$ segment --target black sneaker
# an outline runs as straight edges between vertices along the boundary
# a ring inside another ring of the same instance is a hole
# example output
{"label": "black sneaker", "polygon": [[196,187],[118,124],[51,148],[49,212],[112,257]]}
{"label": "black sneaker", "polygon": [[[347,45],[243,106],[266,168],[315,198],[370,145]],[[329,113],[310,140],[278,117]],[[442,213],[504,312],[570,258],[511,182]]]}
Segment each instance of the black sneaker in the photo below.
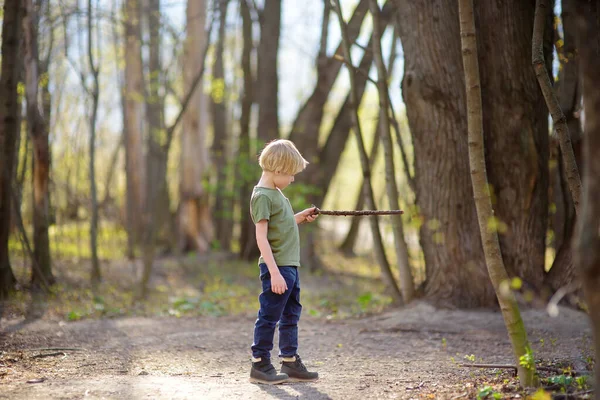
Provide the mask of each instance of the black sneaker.
{"label": "black sneaker", "polygon": [[318,378],[318,372],[309,372],[303,363],[299,355],[297,355],[294,357],[294,361],[289,361],[284,357],[282,362],[281,373],[286,373],[289,377],[289,381],[294,382],[305,382],[316,381]]}
{"label": "black sneaker", "polygon": [[288,381],[288,375],[284,373],[278,374],[276,370],[272,364],[271,365],[270,359],[263,359],[257,362],[253,362],[250,374],[250,382],[254,383],[271,384],[280,384]]}

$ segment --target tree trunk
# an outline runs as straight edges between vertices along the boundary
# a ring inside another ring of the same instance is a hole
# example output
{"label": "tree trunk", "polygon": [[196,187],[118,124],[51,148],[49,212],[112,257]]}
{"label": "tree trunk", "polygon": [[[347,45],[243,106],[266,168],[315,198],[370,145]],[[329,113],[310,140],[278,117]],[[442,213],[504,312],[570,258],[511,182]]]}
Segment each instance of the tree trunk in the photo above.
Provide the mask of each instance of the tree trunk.
{"label": "tree trunk", "polygon": [[[391,123],[389,114],[390,106],[388,87],[388,73],[385,66],[381,47],[381,38],[384,28],[380,18],[380,12],[377,0],[370,0],[370,8],[373,19],[373,45],[372,50],[374,54],[378,75],[377,87],[378,87],[381,122],[378,129],[383,144],[385,167],[386,190],[390,207],[395,210],[400,209],[398,197],[398,189],[395,175],[393,145],[391,133]],[[399,270],[401,292],[404,303],[409,303],[414,298],[414,283],[408,255],[408,250],[404,236],[404,229],[401,215],[393,215],[391,218],[397,266]]]}
{"label": "tree trunk", "polygon": [[25,10],[20,0],[5,0],[3,9],[2,38],[1,50],[2,58],[0,80],[0,227],[0,299],[6,298],[15,285],[16,281],[10,263],[8,248],[11,218],[12,190],[12,180],[16,154],[16,143],[20,128],[17,117],[19,106],[17,88],[21,66],[20,40],[22,27],[22,18]]}
{"label": "tree trunk", "polygon": [[[169,129],[165,129],[164,114],[164,99],[160,92],[161,78],[161,52],[160,29],[161,23],[160,0],[150,0],[147,4],[145,16],[148,22],[149,32],[149,61],[148,65],[149,75],[148,82],[149,86],[146,101],[146,107],[149,132],[147,139],[146,174],[146,197],[143,221],[144,226],[143,243],[143,272],[141,282],[141,297],[145,298],[148,293],[148,285],[152,273],[154,260],[159,242],[166,250],[174,247],[174,229],[170,211],[170,204],[167,181],[167,171],[168,155],[175,125]],[[193,84],[188,86],[192,91]]]}
{"label": "tree trunk", "polygon": [[256,99],[259,106],[258,121],[258,131],[257,135],[259,140],[267,142],[279,137],[278,106],[278,60],[281,14],[281,0],[265,0],[263,9],[259,18],[261,27],[260,42],[258,46],[258,66],[257,77],[258,83],[257,88]]}
{"label": "tree trunk", "polygon": [[576,212],[579,207],[579,201],[581,189],[581,182],[569,131],[566,117],[561,108],[559,102],[553,89],[544,58],[544,26],[547,20],[548,13],[552,12],[548,5],[548,0],[536,0],[536,6],[534,28],[532,44],[532,63],[534,67],[535,73],[554,123],[555,129],[559,138],[560,148],[569,187],[574,204]]}
{"label": "tree trunk", "polygon": [[[598,199],[600,195],[600,159],[597,154],[600,150],[600,93],[597,86],[600,79],[600,45],[599,41],[600,29],[600,1],[585,2],[581,1],[577,5],[577,47],[579,51],[585,116],[584,120],[583,189],[583,198],[574,249],[575,263],[578,267],[581,276],[587,307],[593,330],[596,364],[594,373],[596,385],[600,384],[600,368],[597,363],[600,358],[600,237],[598,233],[600,229],[600,203]],[[596,386],[595,398],[600,400],[600,392]]]}
{"label": "tree trunk", "polygon": [[95,35],[92,28],[93,23],[92,18],[93,13],[92,6],[92,0],[88,0],[87,21],[87,48],[89,65],[93,80],[92,87],[90,92],[92,97],[92,113],[89,122],[90,135],[89,146],[89,154],[90,158],[89,163],[90,194],[91,200],[90,240],[91,258],[92,267],[91,274],[91,281],[94,286],[101,281],[101,275],[97,251],[98,210],[95,167],[96,128],[99,97],[99,67],[96,66],[93,54],[96,50],[94,47],[93,39]]}
{"label": "tree trunk", "polygon": [[440,306],[466,308],[492,306],[496,304],[496,297],[486,270],[473,197],[465,194],[472,193],[469,171],[465,103],[464,79],[462,75],[458,12],[455,1],[447,0],[438,0],[430,2],[419,2],[396,0],[399,19],[399,34],[403,45],[406,71],[401,86],[414,147],[415,197],[423,222],[420,231],[420,241],[426,264],[425,296],[432,302]]}
{"label": "tree trunk", "polygon": [[[252,21],[247,0],[240,0],[240,6],[243,28],[243,44],[241,64],[243,76],[243,89],[241,105],[239,151],[239,166],[236,170],[239,178],[235,181],[242,182],[239,194],[239,208],[241,213],[240,222],[241,226],[240,241],[240,255],[242,259],[249,260],[258,259],[260,252],[256,243],[254,226],[249,211],[252,183],[258,175],[258,168],[255,161],[249,155],[256,153],[251,150],[250,129],[251,110],[254,96],[251,56],[253,48],[252,34]],[[256,171],[256,176],[251,172]]]}
{"label": "tree trunk", "polygon": [[228,135],[226,109],[226,90],[224,76],[223,54],[226,29],[226,19],[229,0],[220,0],[219,5],[220,13],[218,37],[215,49],[215,60],[213,67],[211,102],[213,125],[213,143],[212,150],[213,160],[216,172],[216,196],[214,210],[216,237],[222,250],[229,250],[231,245],[231,239],[233,228],[233,205],[231,182],[228,175],[227,147],[230,141]]}
{"label": "tree trunk", "polygon": [[504,266],[497,231],[489,228],[489,221],[493,218],[494,214],[486,169],[483,127],[483,113],[479,72],[477,41],[477,34],[473,9],[473,0],[459,0],[460,32],[465,81],[468,129],[469,161],[473,191],[487,269],[495,290],[513,349],[518,374],[521,385],[525,387],[537,386],[535,363],[531,357],[531,364],[524,365],[521,361],[524,356],[532,356],[526,332],[514,294],[510,288],[508,275]]}
{"label": "tree trunk", "polygon": [[141,17],[139,0],[126,0],[124,4],[125,56],[124,102],[125,106],[123,111],[125,138],[125,172],[127,185],[126,194],[126,221],[128,240],[128,257],[133,260],[135,244],[139,242],[141,229],[141,218],[144,201],[145,169],[143,165],[144,155],[143,147],[144,127],[144,100],[145,96],[142,60],[141,39],[142,35],[140,21]]}
{"label": "tree trunk", "polygon": [[[203,184],[209,163],[206,142],[206,97],[201,90],[195,90],[192,94],[187,108],[183,115],[183,126],[181,134],[181,151],[180,214],[179,219],[182,232],[182,242],[180,247],[185,250],[190,249],[203,253],[208,251],[214,235],[208,200],[208,194],[204,189]],[[199,50],[210,40],[205,33],[206,15],[206,5],[204,1],[198,1],[188,0],[186,13],[187,17],[187,35],[184,47],[184,87],[191,87],[198,71],[203,68],[204,58]],[[201,83],[197,86],[202,87]]]}
{"label": "tree trunk", "polygon": [[[495,198],[496,217],[506,226],[506,231],[499,236],[506,269],[510,277],[518,276],[534,288],[541,288],[544,278],[545,244],[548,215],[548,164],[549,154],[548,111],[531,65],[531,50],[535,5],[531,2],[511,0],[479,2],[476,9],[480,38],[479,42],[483,108],[487,170]],[[543,40],[545,55],[550,54],[551,35],[548,31]],[[546,20],[552,16],[549,12],[544,15]]]}
{"label": "tree trunk", "polygon": [[[574,206],[567,182],[566,174],[564,170],[560,148],[556,146],[558,162],[549,164],[556,165],[551,174],[553,184],[551,201],[555,204],[555,211],[550,220],[554,236],[553,246],[555,250],[555,259],[546,277],[546,283],[554,292],[562,287],[579,282],[576,278],[576,269],[572,261],[571,245],[575,224],[576,215]],[[579,80],[579,58],[577,54],[575,11],[576,0],[562,0],[562,6],[563,45],[559,50],[560,65],[557,93],[560,106],[565,115],[573,147],[579,170],[581,170],[581,145],[582,141],[580,115],[581,92]]]}
{"label": "tree trunk", "polygon": [[[362,169],[365,180],[364,191],[365,189],[365,201],[369,209],[375,209],[375,203],[373,191],[370,180],[371,173],[367,155],[364,144],[361,130],[358,110],[359,102],[355,79],[357,72],[352,62],[350,42],[346,24],[343,18],[341,9],[340,0],[335,0],[335,10],[337,14],[342,35],[344,57],[346,60],[350,78],[351,102],[353,109],[353,115],[354,129],[358,146]],[[403,299],[391,270],[385,254],[378,220],[376,216],[370,216],[371,229],[373,237],[376,257],[380,266],[382,274],[391,292],[392,297],[397,304],[401,304]]]}
{"label": "tree trunk", "polygon": [[170,208],[170,198],[167,180],[168,161],[173,132],[165,128],[164,114],[165,104],[164,97],[161,93],[160,88],[164,80],[162,72],[161,57],[162,50],[160,33],[161,21],[160,0],[149,0],[145,17],[148,21],[149,33],[149,49],[148,68],[150,72],[148,80],[149,87],[147,91],[146,104],[148,128],[150,132],[154,132],[155,139],[159,145],[153,155],[156,169],[156,178],[153,182],[156,186],[156,194],[154,198],[154,205],[152,206],[154,222],[154,245],[160,246],[163,252],[167,252],[176,247],[174,220]]}
{"label": "tree trunk", "polygon": [[25,44],[25,78],[27,109],[27,123],[29,135],[32,139],[33,147],[33,169],[32,173],[33,183],[33,230],[34,252],[32,267],[32,286],[40,288],[45,288],[54,283],[51,266],[51,258],[48,231],[49,225],[49,192],[48,188],[50,167],[50,151],[48,139],[48,115],[42,115],[40,111],[42,108],[38,102],[39,94],[40,64],[38,46],[38,27],[39,21],[38,12],[42,7],[42,3],[34,4],[34,0],[26,0],[26,12],[24,20]]}

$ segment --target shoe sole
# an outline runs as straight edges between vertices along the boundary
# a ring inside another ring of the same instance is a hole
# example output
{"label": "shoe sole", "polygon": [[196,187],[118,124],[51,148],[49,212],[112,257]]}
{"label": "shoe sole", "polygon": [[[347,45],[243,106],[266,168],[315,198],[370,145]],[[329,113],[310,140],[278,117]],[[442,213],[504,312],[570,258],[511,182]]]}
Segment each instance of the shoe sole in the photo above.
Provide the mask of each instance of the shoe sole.
{"label": "shoe sole", "polygon": [[256,378],[251,378],[253,377],[249,378],[250,383],[254,383],[271,385],[275,385],[282,384],[290,381],[288,380],[290,379],[286,379],[278,381],[269,381],[263,380]]}
{"label": "shoe sole", "polygon": [[288,382],[313,382],[318,381],[319,378],[308,379],[294,378],[290,377],[289,379],[288,377]]}

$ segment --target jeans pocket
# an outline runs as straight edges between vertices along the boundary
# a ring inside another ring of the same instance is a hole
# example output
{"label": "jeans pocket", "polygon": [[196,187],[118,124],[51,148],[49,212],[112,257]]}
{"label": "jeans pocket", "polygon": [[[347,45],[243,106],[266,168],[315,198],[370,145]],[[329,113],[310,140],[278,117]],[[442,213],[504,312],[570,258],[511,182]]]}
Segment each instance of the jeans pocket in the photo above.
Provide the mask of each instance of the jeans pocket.
{"label": "jeans pocket", "polygon": [[261,281],[270,280],[271,276],[267,266],[265,265],[267,264],[260,264],[259,266],[260,270],[260,274],[259,277]]}

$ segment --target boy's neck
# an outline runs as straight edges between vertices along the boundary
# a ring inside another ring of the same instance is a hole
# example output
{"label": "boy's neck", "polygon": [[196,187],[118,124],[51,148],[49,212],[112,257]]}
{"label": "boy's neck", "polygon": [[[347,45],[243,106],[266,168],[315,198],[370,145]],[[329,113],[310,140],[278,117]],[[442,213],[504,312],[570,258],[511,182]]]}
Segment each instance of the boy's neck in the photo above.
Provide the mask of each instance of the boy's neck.
{"label": "boy's neck", "polygon": [[258,183],[257,182],[257,186],[272,189],[276,189],[273,178],[273,174],[267,171],[263,171],[260,179]]}

